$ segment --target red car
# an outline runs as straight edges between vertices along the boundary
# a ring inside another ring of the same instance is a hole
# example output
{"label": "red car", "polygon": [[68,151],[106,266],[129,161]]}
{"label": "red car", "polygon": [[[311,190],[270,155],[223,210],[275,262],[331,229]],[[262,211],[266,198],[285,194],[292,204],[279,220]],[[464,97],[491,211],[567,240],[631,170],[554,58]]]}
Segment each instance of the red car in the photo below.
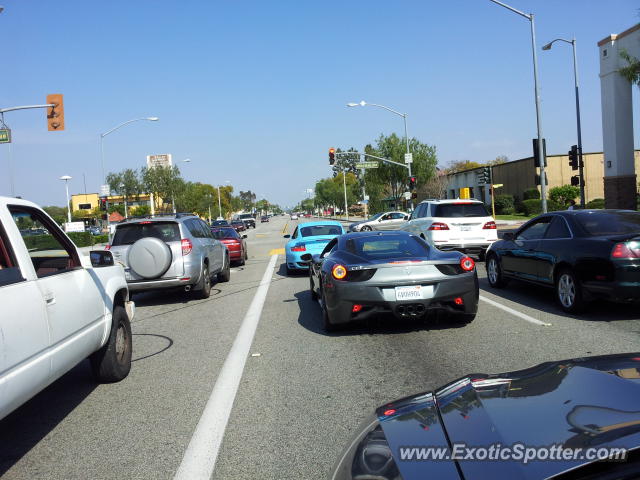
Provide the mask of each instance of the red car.
{"label": "red car", "polygon": [[231,227],[233,227],[237,232],[244,231],[246,230],[246,226],[244,222],[240,220],[235,220],[231,222]]}
{"label": "red car", "polygon": [[235,262],[239,265],[244,265],[246,260],[248,257],[245,239],[247,238],[247,234],[241,235],[231,226],[223,226],[219,227],[212,227],[211,230],[215,238],[219,240],[224,244],[225,244],[229,252],[229,257],[231,262]]}

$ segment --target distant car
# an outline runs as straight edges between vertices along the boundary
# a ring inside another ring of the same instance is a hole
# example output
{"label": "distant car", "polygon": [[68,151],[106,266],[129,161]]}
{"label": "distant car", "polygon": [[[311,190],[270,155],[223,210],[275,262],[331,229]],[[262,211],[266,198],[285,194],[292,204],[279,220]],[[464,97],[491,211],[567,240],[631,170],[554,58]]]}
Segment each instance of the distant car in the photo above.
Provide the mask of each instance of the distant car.
{"label": "distant car", "polygon": [[171,288],[181,288],[188,292],[193,290],[198,298],[209,298],[212,280],[216,275],[219,282],[227,282],[230,278],[230,263],[229,254],[225,246],[214,237],[206,223],[194,215],[177,214],[140,219],[131,219],[117,225],[112,243],[106,247],[112,252],[116,262],[124,267],[128,285],[131,292]]}
{"label": "distant car", "polygon": [[423,239],[403,231],[389,232],[361,232],[345,234],[329,242],[319,255],[304,254],[300,259],[310,263],[310,289],[312,298],[319,299],[324,329],[329,331],[340,325],[385,313],[393,314],[396,318],[415,319],[422,318],[430,311],[445,311],[453,320],[464,323],[471,322],[476,316],[479,297],[479,286],[474,260],[459,252],[443,252],[426,243]]}
{"label": "distant car", "polygon": [[[638,381],[640,375],[639,352],[546,362],[526,369],[496,374],[473,373],[451,381],[444,386],[382,405],[363,419],[361,429],[340,455],[331,480],[374,479],[384,480],[465,479],[629,479],[638,477],[637,451],[639,446]],[[606,459],[613,449],[626,454]],[[529,461],[525,460],[527,451],[534,453]]]}
{"label": "distant car", "polygon": [[229,222],[227,220],[221,219],[219,219],[211,222],[211,226],[229,226]]}
{"label": "distant car", "polygon": [[246,213],[248,214],[242,214],[238,215],[237,220],[240,220],[244,222],[247,229],[251,227],[252,228],[256,228],[255,219],[254,214],[250,214]]}
{"label": "distant car", "polygon": [[296,214],[291,214],[290,219],[293,220],[298,220],[298,215]]}
{"label": "distant car", "polygon": [[291,235],[284,235],[284,237],[290,239],[285,246],[286,270],[288,275],[295,271],[308,270],[309,264],[299,258],[306,253],[316,254],[322,252],[327,243],[337,236],[341,235],[345,232],[342,224],[336,221],[319,221],[315,222],[302,223],[297,226]]}
{"label": "distant car", "polygon": [[426,200],[420,203],[412,214],[409,220],[400,228],[421,237],[441,250],[456,250],[466,253],[478,255],[483,262],[488,247],[497,240],[497,225],[481,201],[470,199],[450,199],[448,200]]}
{"label": "distant car", "polygon": [[95,236],[101,235],[102,233],[101,229],[99,227],[95,226],[89,226],[91,227],[87,227],[86,231],[92,235]]}
{"label": "distant car", "polygon": [[307,213],[303,215],[305,216],[303,217],[308,218],[312,218],[312,214],[308,213]]}
{"label": "distant car", "polygon": [[231,226],[238,232],[244,231],[248,229],[247,228],[245,224],[242,220],[235,220],[231,222]]}
{"label": "distant car", "polygon": [[269,221],[269,217],[267,216],[261,216],[261,223],[268,223]]}
{"label": "distant car", "polygon": [[505,287],[510,279],[522,280],[554,288],[556,298],[561,308],[568,312],[580,312],[590,300],[604,299],[620,302],[640,304],[640,212],[625,210],[573,210],[552,212],[538,216],[526,223],[514,233],[505,233],[504,238],[492,244],[487,253],[486,267],[489,284],[495,288]]}
{"label": "distant car", "polygon": [[379,213],[370,218],[370,219],[354,223],[349,226],[349,231],[361,231],[384,230],[398,230],[404,225],[409,218],[409,214],[399,211],[393,211],[391,212],[387,212]]}
{"label": "distant car", "polygon": [[212,227],[211,230],[215,238],[221,241],[228,249],[231,262],[235,262],[240,265],[244,265],[246,260],[248,257],[246,242],[247,234],[240,235],[232,226],[223,226],[221,227]]}

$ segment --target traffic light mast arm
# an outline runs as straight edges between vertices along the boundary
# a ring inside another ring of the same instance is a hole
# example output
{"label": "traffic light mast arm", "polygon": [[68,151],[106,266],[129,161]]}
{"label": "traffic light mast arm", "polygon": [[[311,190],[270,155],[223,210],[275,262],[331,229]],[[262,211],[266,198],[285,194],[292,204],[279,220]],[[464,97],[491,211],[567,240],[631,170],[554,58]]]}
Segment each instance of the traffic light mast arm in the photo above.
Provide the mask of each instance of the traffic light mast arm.
{"label": "traffic light mast arm", "polygon": [[42,105],[38,105],[20,106],[5,108],[4,109],[0,109],[0,113],[3,113],[11,111],[28,109],[41,108],[51,108],[55,107],[55,104],[46,104]]}
{"label": "traffic light mast arm", "polygon": [[404,167],[408,169],[409,169],[409,165],[407,164],[397,162],[381,157],[379,157],[374,155],[363,153],[355,152],[351,151],[353,152],[336,152],[335,154],[336,156],[349,155],[364,155],[365,157],[369,157],[385,162],[393,164]]}

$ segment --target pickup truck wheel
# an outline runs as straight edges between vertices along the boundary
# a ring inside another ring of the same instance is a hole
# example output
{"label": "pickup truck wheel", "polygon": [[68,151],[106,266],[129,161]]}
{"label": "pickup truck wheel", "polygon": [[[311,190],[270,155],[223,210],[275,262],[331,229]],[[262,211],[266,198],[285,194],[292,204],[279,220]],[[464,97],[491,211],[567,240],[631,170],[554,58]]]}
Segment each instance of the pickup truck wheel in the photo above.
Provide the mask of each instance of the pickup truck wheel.
{"label": "pickup truck wheel", "polygon": [[228,282],[230,279],[231,274],[230,269],[230,263],[228,255],[226,255],[224,261],[224,265],[223,270],[219,273],[218,274],[218,281],[221,282]]}
{"label": "pickup truck wheel", "polygon": [[208,265],[204,263],[203,269],[203,273],[202,288],[195,291],[197,298],[201,299],[205,299],[209,298],[211,289],[211,276]]}
{"label": "pickup truck wheel", "polygon": [[131,368],[132,346],[132,336],[130,322],[125,310],[121,305],[115,305],[112,317],[112,326],[110,334],[106,344],[99,350],[93,353],[90,357],[91,366],[96,380],[102,383],[110,383],[120,381],[127,377]]}

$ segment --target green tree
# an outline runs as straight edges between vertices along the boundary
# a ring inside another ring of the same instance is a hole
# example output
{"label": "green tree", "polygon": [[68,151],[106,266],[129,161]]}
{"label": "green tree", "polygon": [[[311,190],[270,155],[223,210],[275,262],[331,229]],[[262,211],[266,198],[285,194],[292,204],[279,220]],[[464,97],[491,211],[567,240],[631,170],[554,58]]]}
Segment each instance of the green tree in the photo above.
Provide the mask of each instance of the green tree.
{"label": "green tree", "polygon": [[458,161],[452,161],[446,169],[446,173],[455,173],[484,166],[484,164],[473,161],[467,160],[460,160]]}
{"label": "green tree", "polygon": [[151,209],[149,205],[141,205],[134,207],[130,210],[130,214],[131,216],[140,217],[149,216],[151,213]]}
{"label": "green tree", "polygon": [[60,225],[67,221],[67,214],[68,208],[61,207],[55,206],[46,206],[42,209],[52,217],[54,221]]}
{"label": "green tree", "polygon": [[579,187],[570,185],[564,185],[551,188],[548,193],[548,199],[553,202],[559,207],[565,209],[571,205],[571,201],[576,199],[579,195],[580,191]]}
{"label": "green tree", "polygon": [[256,198],[256,194],[249,190],[247,191],[240,191],[239,194],[240,201],[244,210],[252,211]]}
{"label": "green tree", "polygon": [[640,87],[640,60],[639,60],[628,53],[625,49],[621,49],[619,54],[628,64],[627,66],[620,69],[618,71],[621,75],[629,81],[632,85],[636,85]]}
{"label": "green tree", "polygon": [[141,172],[141,180],[145,190],[154,196],[154,202],[156,210],[160,210],[161,199],[164,205],[164,211],[169,209],[168,205],[172,203],[174,197],[180,194],[185,183],[180,176],[180,172],[177,166],[170,167],[166,167],[151,167],[153,168],[144,167]]}
{"label": "green tree", "polygon": [[343,171],[352,172],[350,173],[357,174],[358,170],[355,164],[359,161],[360,157],[357,153],[350,154],[347,152],[357,152],[357,150],[352,147],[347,150],[343,152],[339,147],[336,151],[336,153],[348,153],[341,155],[336,155],[336,159],[334,164],[332,167],[334,177]]}

